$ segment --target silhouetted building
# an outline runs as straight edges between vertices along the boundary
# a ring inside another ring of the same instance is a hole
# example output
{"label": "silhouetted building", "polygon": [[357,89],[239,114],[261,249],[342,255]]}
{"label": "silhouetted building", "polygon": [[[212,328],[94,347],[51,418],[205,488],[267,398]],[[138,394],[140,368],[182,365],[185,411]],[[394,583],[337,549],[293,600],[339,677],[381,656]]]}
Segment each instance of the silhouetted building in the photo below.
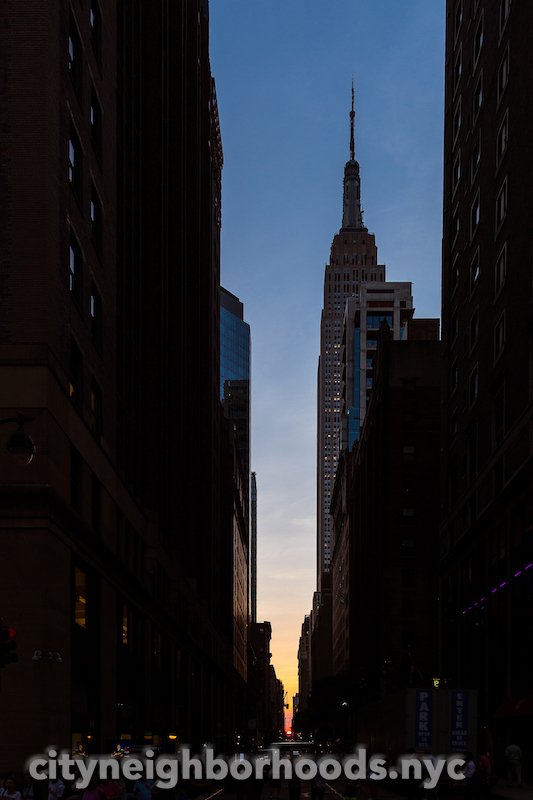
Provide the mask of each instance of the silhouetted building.
{"label": "silhouetted building", "polygon": [[527,650],[533,616],[533,494],[532,429],[533,343],[531,190],[533,185],[533,120],[528,99],[533,91],[533,54],[530,38],[533,21],[532,3],[479,0],[447,1],[444,173],[444,216],[442,288],[444,365],[442,526],[441,535],[442,673],[451,684],[479,688],[480,727],[489,726],[500,738],[494,745],[500,751],[510,739],[521,738],[525,753],[533,751],[531,732],[533,706],[528,698],[533,690]]}
{"label": "silhouetted building", "polygon": [[25,469],[0,456],[2,562],[2,613],[17,629],[20,660],[2,675],[2,725],[9,730],[10,748],[0,755],[0,771],[19,768],[26,757],[53,742],[69,750],[79,742],[104,753],[122,737],[163,744],[171,732],[186,741],[219,740],[234,733],[239,685],[226,626],[232,586],[222,509],[221,447],[223,420],[219,394],[219,250],[222,153],[214,83],[210,73],[208,3],[202,0],[182,4],[51,0],[45,4],[3,4],[0,8],[0,88],[2,120],[0,191],[0,417],[20,412],[36,419],[27,426],[37,445],[37,458]]}
{"label": "silhouetted building", "polygon": [[251,502],[250,525],[250,621],[255,624],[257,615],[257,491],[256,472],[251,472]]}
{"label": "silhouetted building", "polygon": [[352,687],[351,704],[363,705],[404,687],[430,685],[437,666],[437,586],[440,422],[440,344],[438,340],[438,320],[422,322],[417,334],[418,321],[412,320],[408,325],[406,341],[394,341],[388,325],[383,321],[374,369],[374,383],[360,438],[352,450],[345,450],[341,457],[331,506],[335,528],[335,546],[332,565],[333,668],[336,675],[347,678]]}

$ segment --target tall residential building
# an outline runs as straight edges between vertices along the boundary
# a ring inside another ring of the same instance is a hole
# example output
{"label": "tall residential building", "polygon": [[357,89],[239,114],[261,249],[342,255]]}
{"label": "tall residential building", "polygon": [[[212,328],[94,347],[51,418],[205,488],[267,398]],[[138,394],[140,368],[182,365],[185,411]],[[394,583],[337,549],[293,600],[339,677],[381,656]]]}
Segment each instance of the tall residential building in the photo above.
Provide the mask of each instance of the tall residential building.
{"label": "tall residential building", "polygon": [[26,428],[37,444],[37,456],[25,469],[0,452],[0,535],[3,565],[1,614],[16,628],[20,661],[2,672],[2,726],[9,731],[10,746],[0,750],[0,771],[20,770],[27,756],[54,743],[69,750],[79,745],[108,753],[121,736],[162,745],[171,733],[186,741],[219,740],[235,732],[237,679],[226,624],[232,601],[232,573],[225,558],[228,542],[222,524],[221,432],[224,424],[219,395],[219,245],[222,154],[215,91],[209,63],[209,21],[207,0],[178,3],[105,0],[53,0],[0,5],[0,245],[0,418],[20,412],[35,419]]}
{"label": "tall residential building", "polygon": [[533,4],[515,0],[447,0],[444,172],[444,204],[442,302],[444,357],[443,454],[444,458],[441,541],[442,673],[451,683],[479,688],[480,726],[497,721],[495,752],[505,747],[504,736],[530,743],[532,705],[523,705],[532,691],[528,646],[532,632],[533,606],[533,229],[531,223],[531,196],[533,185],[533,50],[531,46]]}
{"label": "tall residential building", "polygon": [[257,620],[257,493],[256,472],[251,472],[251,503],[250,526],[250,621],[254,624]]}
{"label": "tall residential building", "polygon": [[235,667],[245,680],[247,672],[247,628],[249,620],[249,584],[250,574],[249,563],[250,541],[250,327],[244,320],[244,307],[236,296],[221,287],[220,298],[220,395],[225,417],[228,423],[228,448],[233,454],[232,463],[226,477],[232,476],[225,492],[226,523],[231,530],[233,587],[233,615],[232,632]]}

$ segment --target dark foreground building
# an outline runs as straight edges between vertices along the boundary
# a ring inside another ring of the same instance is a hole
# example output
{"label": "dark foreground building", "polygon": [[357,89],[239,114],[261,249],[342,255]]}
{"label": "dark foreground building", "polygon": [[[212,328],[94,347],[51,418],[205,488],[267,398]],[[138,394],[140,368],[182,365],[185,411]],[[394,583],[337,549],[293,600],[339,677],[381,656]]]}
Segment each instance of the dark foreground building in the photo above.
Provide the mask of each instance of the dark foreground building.
{"label": "dark foreground building", "polygon": [[344,697],[339,697],[338,720],[353,735],[359,709],[371,702],[375,703],[395,692],[411,687],[430,686],[437,667],[437,584],[440,422],[440,346],[437,320],[409,321],[406,341],[394,341],[384,322],[374,367],[374,383],[359,441],[341,455],[331,507],[336,537],[332,563],[333,643],[333,668],[339,685],[343,685]]}
{"label": "dark foreground building", "polygon": [[444,451],[441,540],[442,674],[451,685],[479,688],[479,729],[491,732],[494,740],[486,742],[499,758],[512,739],[523,746],[524,757],[533,755],[533,686],[529,653],[533,624],[533,282],[533,229],[531,225],[531,194],[533,187],[533,118],[530,111],[533,92],[532,3],[502,0],[448,0],[447,5],[445,127],[444,237],[443,241]]}
{"label": "dark foreground building", "polygon": [[222,473],[223,420],[219,396],[219,257],[221,150],[215,90],[210,70],[208,4],[203,0],[188,3],[33,0],[0,6],[0,418],[25,413],[38,454],[27,467],[0,453],[0,544],[1,550],[0,615],[17,629],[19,662],[2,671],[2,729],[9,732],[9,745],[0,747],[0,772],[20,768],[25,757],[51,744],[107,752],[120,738],[157,743],[221,740],[235,733],[237,677],[232,646],[233,590],[232,562],[225,557],[232,532],[223,526]]}

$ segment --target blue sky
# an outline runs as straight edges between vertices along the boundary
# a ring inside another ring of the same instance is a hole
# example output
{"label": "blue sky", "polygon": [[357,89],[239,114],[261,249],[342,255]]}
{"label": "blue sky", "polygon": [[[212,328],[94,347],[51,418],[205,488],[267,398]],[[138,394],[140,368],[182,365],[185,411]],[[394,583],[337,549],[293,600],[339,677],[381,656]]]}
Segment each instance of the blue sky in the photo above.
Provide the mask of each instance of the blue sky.
{"label": "blue sky", "polygon": [[365,224],[376,236],[381,263],[386,263],[388,280],[411,280],[417,316],[439,316],[442,201],[443,76],[445,0],[211,0],[211,61],[217,87],[224,154],[222,209],[222,283],[245,303],[245,319],[251,324],[253,372],[252,468],[258,473],[258,614],[273,623],[272,659],[291,699],[296,687],[298,637],[304,614],[309,612],[316,579],[316,379],[324,270],[332,239],[341,224],[343,167],[349,156],[349,113],[352,74],[356,89],[356,158],[360,161]]}

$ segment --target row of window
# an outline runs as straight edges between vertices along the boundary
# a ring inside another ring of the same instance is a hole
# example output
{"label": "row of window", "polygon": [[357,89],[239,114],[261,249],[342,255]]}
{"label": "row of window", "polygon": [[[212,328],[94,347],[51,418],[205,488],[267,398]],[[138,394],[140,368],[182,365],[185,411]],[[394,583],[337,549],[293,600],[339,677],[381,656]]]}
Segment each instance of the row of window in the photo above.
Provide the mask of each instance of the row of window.
{"label": "row of window", "polygon": [[[511,0],[500,0],[498,21],[499,25],[499,36],[501,37],[506,26],[511,7]],[[454,12],[454,36],[455,42],[457,42],[463,23],[464,0],[457,0]],[[481,51],[482,37],[483,14],[476,30],[474,44],[478,43],[478,50]],[[472,7],[472,15],[475,15],[479,6],[479,0],[473,0]],[[479,25],[481,23],[481,41],[478,33]]]}
{"label": "row of window", "polygon": [[[69,246],[69,292],[81,311],[83,307],[83,258],[80,246],[72,231]],[[102,352],[103,324],[102,299],[94,281],[92,281],[90,290],[88,308],[90,319],[92,342],[98,351]]]}
{"label": "row of window", "polygon": [[[508,85],[510,64],[510,53],[508,45],[502,57],[498,71],[497,80],[497,102],[498,106]],[[455,105],[452,124],[452,130],[453,146],[455,147],[459,133],[463,124],[463,110],[462,97],[459,97]],[[483,72],[481,72],[476,83],[473,96],[473,121],[475,122],[483,101]]]}
{"label": "row of window", "polygon": [[[70,375],[69,388],[69,396],[74,405],[81,411],[83,407],[84,391],[84,366],[83,357],[81,351],[73,337],[70,338],[70,347],[69,370]],[[89,421],[90,427],[94,435],[99,438],[102,432],[102,392],[96,380],[93,375],[90,385],[90,397],[89,408],[90,414]]]}
{"label": "row of window", "polygon": [[[501,185],[496,198],[495,217],[495,236],[499,233],[507,214],[508,202],[508,182],[506,176]],[[470,224],[469,231],[470,241],[474,238],[479,226],[481,218],[481,210],[480,191],[478,189],[471,207],[470,214]],[[460,218],[459,211],[457,208],[453,215],[451,223],[451,235],[452,247],[456,244],[460,230]]]}
{"label": "row of window", "polygon": [[[500,166],[507,151],[509,139],[509,119],[508,110],[506,110],[501,123],[498,129],[496,140],[496,170]],[[473,184],[480,163],[481,155],[481,131],[479,131],[472,148],[470,162],[470,180]],[[456,155],[453,165],[452,172],[452,196],[454,195],[459,185],[462,175],[462,154],[460,149]]]}

